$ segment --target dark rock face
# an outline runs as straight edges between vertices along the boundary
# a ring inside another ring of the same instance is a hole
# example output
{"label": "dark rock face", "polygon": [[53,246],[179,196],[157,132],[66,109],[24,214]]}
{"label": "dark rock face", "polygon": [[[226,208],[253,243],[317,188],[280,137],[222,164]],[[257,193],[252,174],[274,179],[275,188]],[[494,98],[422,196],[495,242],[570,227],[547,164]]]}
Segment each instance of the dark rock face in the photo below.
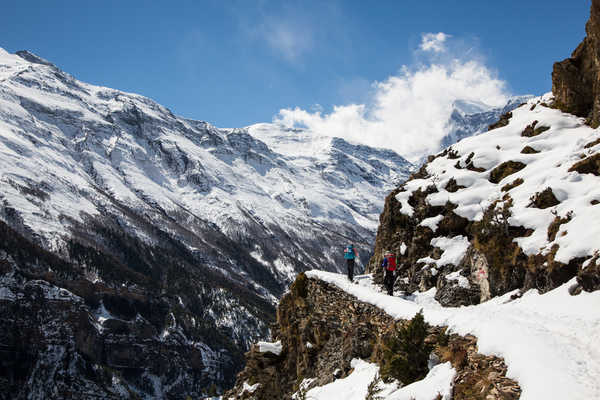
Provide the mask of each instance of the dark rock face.
{"label": "dark rock face", "polygon": [[500,116],[499,120],[493,124],[489,125],[488,130],[489,131],[502,127],[504,127],[508,125],[510,120],[512,117],[512,112],[508,112]]}
{"label": "dark rock face", "polygon": [[[109,255],[82,246],[69,250],[72,256],[79,255],[85,264],[62,259],[30,242],[5,224],[0,221],[0,399],[90,398],[111,399],[166,398],[198,398],[206,395],[211,386],[226,387],[233,383],[235,374],[244,365],[239,343],[235,343],[233,332],[216,328],[206,310],[219,311],[214,302],[249,310],[259,311],[250,304],[257,299],[248,298],[249,304],[231,302],[232,297],[218,298],[218,292],[243,292],[242,288],[217,288],[197,271],[182,264],[174,274],[165,264],[163,272],[170,274],[169,280],[157,285],[140,273],[125,267]],[[153,269],[150,254],[169,253],[166,249],[146,249],[146,268]],[[108,265],[120,279],[115,280],[101,270]],[[144,262],[129,265],[143,270]],[[249,321],[238,320],[238,324],[251,326]],[[273,313],[267,306],[262,312]],[[128,285],[119,284],[125,280],[129,281]],[[267,329],[256,326],[259,331]]]}
{"label": "dark rock face", "polygon": [[489,180],[493,183],[499,183],[501,180],[510,175],[517,172],[526,167],[524,163],[512,161],[508,161],[503,163],[491,171]]}
{"label": "dark rock face", "polygon": [[[357,301],[354,297],[325,282],[307,278],[301,274],[286,295],[282,299],[277,312],[278,321],[272,329],[273,340],[280,340],[283,347],[281,354],[263,353],[255,346],[246,355],[246,368],[238,375],[235,387],[223,398],[264,400],[281,399],[291,399],[294,392],[298,391],[303,379],[314,379],[309,386],[302,388],[304,392],[315,386],[321,386],[351,374],[350,362],[354,358],[360,358],[383,365],[390,336],[402,326],[406,325],[407,321],[396,321],[379,309],[371,305]],[[433,347],[433,352],[441,362],[450,361],[457,370],[457,377],[455,381],[454,398],[467,399],[517,399],[521,393],[517,383],[505,377],[506,367],[501,359],[477,354],[477,340],[471,336],[445,335],[445,328],[428,326],[425,342]],[[248,386],[254,386],[253,391],[247,390]],[[472,393],[477,393],[477,397],[472,397]]]}
{"label": "dark rock face", "polygon": [[591,16],[586,26],[587,36],[568,59],[555,63],[552,75],[553,84],[552,89],[555,96],[555,105],[563,111],[587,118],[589,123],[596,128],[600,123],[600,0],[592,0]]}

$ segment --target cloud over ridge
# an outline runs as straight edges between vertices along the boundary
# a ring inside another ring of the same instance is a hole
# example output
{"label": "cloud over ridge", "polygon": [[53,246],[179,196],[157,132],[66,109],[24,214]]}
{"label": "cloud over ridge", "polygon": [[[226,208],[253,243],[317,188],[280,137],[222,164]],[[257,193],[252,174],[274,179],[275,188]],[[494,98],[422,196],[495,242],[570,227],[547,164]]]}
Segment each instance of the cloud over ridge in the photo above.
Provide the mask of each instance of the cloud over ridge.
{"label": "cloud over ridge", "polygon": [[489,68],[473,48],[464,51],[465,44],[442,32],[423,34],[419,48],[415,53],[417,59],[424,59],[411,66],[403,66],[398,73],[381,82],[374,82],[369,100],[362,104],[335,105],[330,113],[306,111],[297,107],[280,110],[274,121],[289,127],[302,127],[323,135],[340,137],[356,142],[378,147],[391,148],[412,161],[439,150],[441,140],[448,132],[448,122],[456,100],[472,101],[493,106],[503,106],[509,97],[505,82],[498,78],[496,72]]}

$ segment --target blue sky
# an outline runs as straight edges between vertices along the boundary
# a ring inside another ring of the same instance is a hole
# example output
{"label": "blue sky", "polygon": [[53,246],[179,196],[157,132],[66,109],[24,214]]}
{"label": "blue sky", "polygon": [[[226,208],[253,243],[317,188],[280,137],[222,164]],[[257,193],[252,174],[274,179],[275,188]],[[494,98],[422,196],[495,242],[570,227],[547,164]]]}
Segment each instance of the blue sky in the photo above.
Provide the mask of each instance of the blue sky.
{"label": "blue sky", "polygon": [[[306,1],[179,1],[163,2],[105,1],[4,2],[0,19],[0,46],[11,52],[27,49],[51,61],[80,80],[146,95],[185,117],[206,120],[220,127],[237,127],[270,120],[282,109],[319,110],[329,113],[334,105],[369,104],[375,90],[372,82],[385,82],[391,77],[403,75],[403,65],[413,72],[432,63],[447,63],[454,58],[476,60],[493,78],[503,82],[502,92],[506,94],[541,93],[551,90],[551,64],[568,56],[585,35],[584,25],[589,15],[590,0],[470,1]],[[421,55],[424,33],[446,33],[445,56],[431,51],[428,57]]]}

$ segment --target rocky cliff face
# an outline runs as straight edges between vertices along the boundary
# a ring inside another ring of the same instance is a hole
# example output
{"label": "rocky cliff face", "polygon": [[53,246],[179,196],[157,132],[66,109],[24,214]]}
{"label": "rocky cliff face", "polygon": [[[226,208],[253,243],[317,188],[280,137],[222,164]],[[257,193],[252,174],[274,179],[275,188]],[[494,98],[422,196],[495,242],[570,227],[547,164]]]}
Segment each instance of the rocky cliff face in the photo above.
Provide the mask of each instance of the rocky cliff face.
{"label": "rocky cliff face", "polygon": [[[325,282],[308,278],[301,274],[282,299],[277,312],[277,321],[272,330],[273,339],[281,342],[281,353],[261,352],[260,346],[256,345],[246,354],[247,362],[246,368],[238,375],[236,386],[224,395],[224,399],[291,399],[294,394],[299,398],[312,387],[321,386],[347,376],[351,373],[351,359],[358,358],[385,365],[386,346],[399,328],[410,322],[401,320],[396,321],[376,307],[358,301],[350,295]],[[425,342],[433,348],[430,355],[430,363],[450,361],[457,372],[454,385],[453,399],[515,399],[519,397],[520,390],[518,385],[505,377],[506,367],[502,361],[495,357],[483,356],[477,353],[477,340],[472,336],[445,335],[445,328],[428,326]]]}
{"label": "rocky cliff face", "polygon": [[579,119],[548,108],[551,97],[532,100],[510,113],[488,133],[461,141],[435,156],[405,183],[387,196],[369,269],[380,280],[382,272],[379,266],[384,252],[389,250],[397,253],[400,266],[396,288],[410,292],[437,287],[436,299],[446,306],[474,304],[516,289],[536,288],[544,292],[578,276],[578,284],[572,291],[599,289],[597,274],[598,245],[587,233],[591,222],[600,219],[598,204],[600,200],[598,158],[600,147],[598,132],[583,125]]}
{"label": "rocky cliff face", "polygon": [[[202,308],[205,304],[216,311],[215,303],[195,299],[189,294],[198,291],[216,302],[228,300],[217,298],[219,290],[202,276],[183,266],[179,271],[190,286],[180,286],[181,291],[165,286],[163,291],[148,284],[139,274],[119,264],[117,260],[105,260],[115,275],[123,275],[137,284],[128,286],[115,285],[116,279],[100,280],[79,264],[67,262],[31,243],[0,221],[0,399],[72,398],[77,399],[170,398],[199,397],[207,393],[211,385],[223,385],[231,382],[242,361],[241,353],[233,341],[227,340],[209,324]],[[89,263],[97,253],[89,251],[87,255]],[[252,305],[237,305],[243,310]]]}
{"label": "rocky cliff face", "polygon": [[552,90],[555,96],[555,105],[562,110],[588,119],[588,123],[595,127],[600,126],[600,0],[592,0],[591,15],[586,27],[587,36],[574,52],[571,57],[554,65],[552,76],[553,85]]}

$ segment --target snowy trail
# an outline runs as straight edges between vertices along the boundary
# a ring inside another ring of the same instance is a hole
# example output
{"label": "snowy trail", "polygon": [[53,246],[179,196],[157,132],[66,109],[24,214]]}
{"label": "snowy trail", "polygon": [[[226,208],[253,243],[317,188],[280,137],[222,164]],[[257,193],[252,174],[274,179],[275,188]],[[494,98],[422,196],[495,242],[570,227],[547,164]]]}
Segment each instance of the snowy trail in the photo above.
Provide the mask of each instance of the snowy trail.
{"label": "snowy trail", "polygon": [[582,293],[577,296],[569,296],[568,289],[573,281],[541,296],[533,289],[518,299],[510,302],[510,293],[476,306],[453,308],[443,308],[434,299],[435,289],[408,298],[392,297],[383,294],[370,284],[370,279],[361,280],[358,285],[349,283],[345,276],[321,271],[314,270],[307,272],[307,276],[328,282],[353,295],[360,300],[377,306],[395,318],[411,319],[422,307],[426,321],[432,324],[449,326],[451,331],[462,335],[471,334],[477,336],[479,353],[503,357],[508,367],[507,376],[518,381],[522,389],[521,400],[556,399],[600,399],[600,292]]}

